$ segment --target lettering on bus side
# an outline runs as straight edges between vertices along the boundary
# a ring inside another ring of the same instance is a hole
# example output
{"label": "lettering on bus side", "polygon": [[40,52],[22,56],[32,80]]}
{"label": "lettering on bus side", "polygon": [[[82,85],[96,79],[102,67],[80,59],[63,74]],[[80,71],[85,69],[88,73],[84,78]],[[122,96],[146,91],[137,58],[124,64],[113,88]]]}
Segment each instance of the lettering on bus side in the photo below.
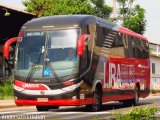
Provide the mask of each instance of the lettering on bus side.
{"label": "lettering on bus side", "polygon": [[21,85],[23,86],[21,87],[26,88],[39,88],[39,84],[32,84],[26,83]]}
{"label": "lettering on bus side", "polygon": [[[104,80],[104,88],[105,88],[109,87],[108,88],[112,87],[117,88],[121,88],[121,85],[124,83],[134,83],[135,81],[135,69],[134,65],[130,64],[129,65],[127,64],[122,64],[108,63],[110,64],[106,66],[108,67],[105,67],[105,71],[104,71],[106,76]],[[105,64],[103,65],[105,66]],[[109,75],[106,75],[107,74]]]}

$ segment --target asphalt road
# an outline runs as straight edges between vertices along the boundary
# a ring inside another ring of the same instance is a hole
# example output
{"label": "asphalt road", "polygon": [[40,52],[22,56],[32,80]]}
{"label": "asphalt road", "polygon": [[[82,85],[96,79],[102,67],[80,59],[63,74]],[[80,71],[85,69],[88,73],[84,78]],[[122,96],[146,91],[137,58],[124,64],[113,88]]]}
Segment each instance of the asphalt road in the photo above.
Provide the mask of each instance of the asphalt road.
{"label": "asphalt road", "polygon": [[[37,112],[35,107],[33,106],[22,107],[17,107],[0,109],[0,119],[6,120],[8,119],[12,120],[16,119],[23,120],[33,119],[46,120],[110,120],[110,118],[113,118],[113,114],[118,113],[124,113],[129,111],[132,107],[125,106],[121,103],[117,102],[111,102],[104,104],[101,111],[97,112],[88,112],[83,106],[79,107],[61,107],[57,110],[51,110],[47,112]],[[150,106],[157,106],[158,110],[157,114],[156,112],[157,119],[159,118],[160,120],[160,96],[150,96],[144,99],[140,99],[140,102],[138,106],[135,107]]]}

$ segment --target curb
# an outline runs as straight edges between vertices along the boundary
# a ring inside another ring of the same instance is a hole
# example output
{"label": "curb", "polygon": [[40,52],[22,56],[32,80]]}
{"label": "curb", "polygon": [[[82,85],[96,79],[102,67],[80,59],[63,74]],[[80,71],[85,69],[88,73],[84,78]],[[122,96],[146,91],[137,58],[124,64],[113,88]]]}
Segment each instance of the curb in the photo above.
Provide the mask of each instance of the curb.
{"label": "curb", "polygon": [[17,107],[17,105],[2,105],[4,106],[0,105],[0,109],[9,108]]}
{"label": "curb", "polygon": [[7,108],[16,107],[16,105],[14,99],[3,99],[5,100],[0,100],[0,108]]}

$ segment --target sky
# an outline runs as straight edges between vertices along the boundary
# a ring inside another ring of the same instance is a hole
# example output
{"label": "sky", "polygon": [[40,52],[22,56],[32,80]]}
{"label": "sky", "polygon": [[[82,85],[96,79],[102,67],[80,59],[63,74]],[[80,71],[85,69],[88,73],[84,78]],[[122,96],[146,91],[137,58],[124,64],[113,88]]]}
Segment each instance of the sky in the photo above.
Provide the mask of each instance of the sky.
{"label": "sky", "polygon": [[[146,36],[149,40],[151,42],[160,44],[160,28],[159,30],[160,26],[160,0],[152,0],[154,1],[148,0],[135,0],[135,4],[139,4],[145,9],[146,13],[145,13],[147,21],[146,33],[145,31],[144,36]],[[0,4],[4,4],[18,8],[23,9],[25,8],[22,3],[23,0],[0,0]],[[106,0],[106,3],[112,6],[112,0]]]}

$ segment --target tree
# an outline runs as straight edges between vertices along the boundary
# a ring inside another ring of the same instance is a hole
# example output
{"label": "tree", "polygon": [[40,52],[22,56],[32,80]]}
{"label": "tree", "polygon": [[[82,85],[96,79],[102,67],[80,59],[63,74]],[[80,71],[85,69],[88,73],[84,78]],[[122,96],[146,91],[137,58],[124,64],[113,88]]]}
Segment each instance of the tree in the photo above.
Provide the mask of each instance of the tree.
{"label": "tree", "polygon": [[50,9],[51,10],[53,6],[53,2],[55,1],[51,0],[31,0],[29,1],[27,0],[22,3],[26,6],[26,11],[31,12],[29,13],[34,13],[37,17],[44,16],[45,16],[50,13]]}
{"label": "tree", "polygon": [[146,21],[145,14],[144,16],[145,10],[139,5],[135,5],[133,8],[133,4],[134,0],[117,0],[119,4],[119,14],[118,19],[122,21],[122,25],[136,32],[136,33],[143,34],[144,34],[146,26]]}
{"label": "tree", "polygon": [[130,17],[131,10],[132,12],[132,7],[134,0],[117,0],[117,1],[119,4],[119,19],[120,17],[123,22],[129,15]]}
{"label": "tree", "polygon": [[134,15],[133,16],[129,16],[128,19],[127,17],[123,23],[124,26],[127,27],[132,30],[140,34],[144,34],[146,25],[146,20],[144,14],[144,9],[142,8],[138,5],[136,5],[134,9],[135,11],[134,10]]}
{"label": "tree", "polygon": [[[108,18],[110,15],[112,11],[112,8],[104,4],[104,0],[70,0],[27,0],[22,3],[26,6],[26,11],[36,14],[38,17],[45,16],[57,15],[72,14],[84,14],[95,15],[104,18]],[[100,2],[95,2],[98,1]]]}
{"label": "tree", "polygon": [[91,0],[92,3],[94,7],[93,6],[93,11],[94,15],[98,16],[105,19],[108,19],[112,11],[112,7],[111,7],[107,5],[105,5],[105,1],[103,0]]}

